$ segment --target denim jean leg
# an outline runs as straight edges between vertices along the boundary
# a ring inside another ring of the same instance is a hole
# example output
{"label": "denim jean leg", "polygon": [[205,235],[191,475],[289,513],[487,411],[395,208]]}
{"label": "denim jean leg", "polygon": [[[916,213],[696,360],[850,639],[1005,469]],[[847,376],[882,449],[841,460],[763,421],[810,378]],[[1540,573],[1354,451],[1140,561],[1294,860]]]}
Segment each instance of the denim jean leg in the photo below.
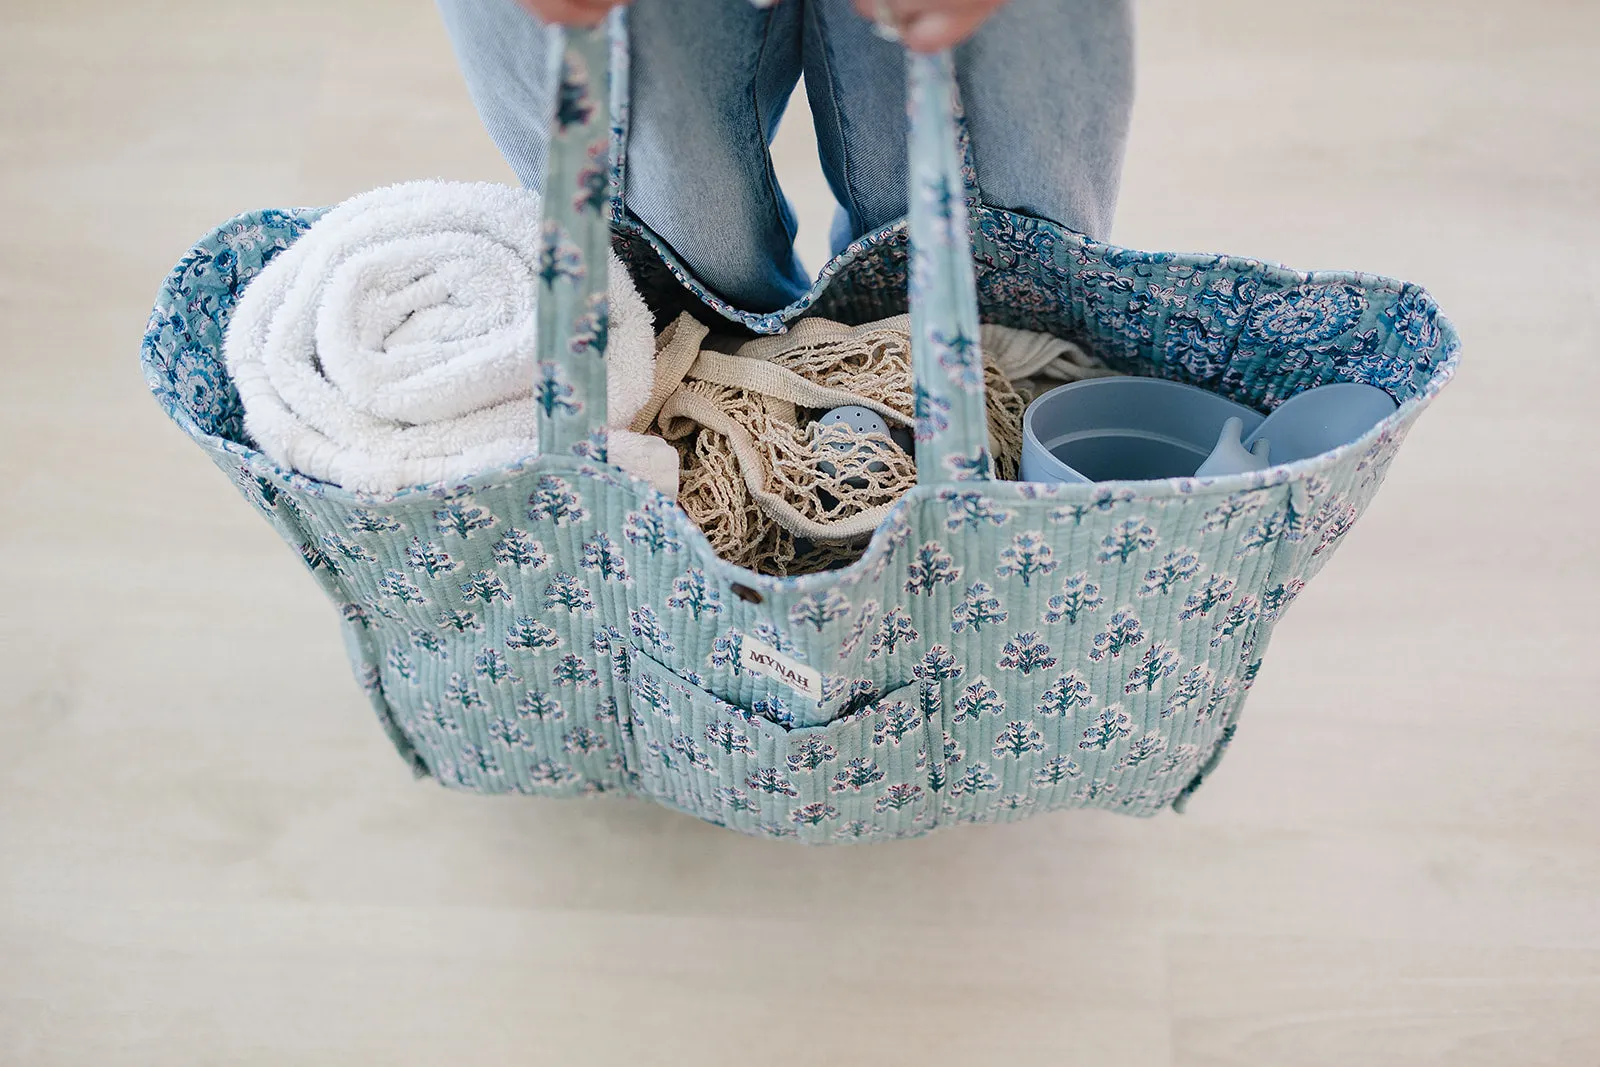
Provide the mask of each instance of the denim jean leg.
{"label": "denim jean leg", "polygon": [[542,185],[551,107],[546,82],[548,29],[514,0],[436,0],[472,100],[492,140],[525,188],[539,189]]}
{"label": "denim jean leg", "polygon": [[957,71],[983,200],[991,205],[1053,220],[1096,239],[1107,239],[1114,215],[1133,102],[1133,15],[1128,0],[1011,0],[956,52]]}
{"label": "denim jean leg", "polygon": [[[1049,219],[1101,239],[1107,235],[1114,210],[1132,103],[1132,15],[1128,0],[1011,0],[956,52],[956,64],[984,202]],[[880,40],[847,0],[808,0],[804,55],[805,79],[817,125],[824,170],[843,209],[834,233],[837,245],[900,218],[906,211],[905,59],[899,47]]]}
{"label": "denim jean leg", "polygon": [[[769,312],[793,302],[807,290],[810,280],[793,251],[794,218],[778,187],[767,147],[800,72],[799,0],[762,11],[740,0],[639,0],[630,8],[631,106],[625,203],[710,289],[744,309]],[[547,29],[514,0],[437,0],[472,98],[493,140],[524,185],[539,189],[542,181],[551,102],[544,82]]]}
{"label": "denim jean leg", "polygon": [[770,141],[800,75],[799,0],[788,0],[764,11],[738,0],[636,0],[631,10],[633,88],[626,201],[633,213],[666,243],[709,288],[743,309],[772,312],[803,296],[811,281],[794,252],[795,219],[779,188],[769,152]]}
{"label": "denim jean leg", "polygon": [[881,39],[847,0],[806,0],[803,52],[806,90],[813,115],[823,172],[840,207],[829,235],[836,255],[852,240],[905,214],[907,169],[906,77],[904,51],[900,45]]}

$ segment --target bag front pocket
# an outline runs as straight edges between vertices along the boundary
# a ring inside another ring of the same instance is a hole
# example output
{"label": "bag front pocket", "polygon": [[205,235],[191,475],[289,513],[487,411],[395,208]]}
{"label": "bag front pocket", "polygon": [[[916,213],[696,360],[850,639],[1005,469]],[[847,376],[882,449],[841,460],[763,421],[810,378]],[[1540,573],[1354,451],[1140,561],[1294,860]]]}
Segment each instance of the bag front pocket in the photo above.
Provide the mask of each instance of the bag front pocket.
{"label": "bag front pocket", "polygon": [[630,690],[631,757],[641,790],[690,814],[744,832],[817,843],[871,838],[916,836],[931,830],[936,810],[927,779],[928,760],[936,754],[929,741],[942,736],[919,699],[919,687],[914,684],[893,691],[867,707],[822,726],[786,729],[750,710],[739,708],[682,679],[646,654],[634,650]]}

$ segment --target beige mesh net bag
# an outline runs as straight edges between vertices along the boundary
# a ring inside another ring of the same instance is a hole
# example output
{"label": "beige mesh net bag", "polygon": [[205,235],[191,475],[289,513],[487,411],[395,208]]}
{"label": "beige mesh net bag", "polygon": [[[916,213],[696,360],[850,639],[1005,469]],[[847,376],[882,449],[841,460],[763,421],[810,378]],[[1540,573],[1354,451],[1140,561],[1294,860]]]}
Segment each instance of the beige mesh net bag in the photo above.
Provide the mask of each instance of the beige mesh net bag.
{"label": "beige mesh net bag", "polygon": [[[856,404],[878,413],[890,427],[910,429],[914,424],[910,336],[903,320],[853,327],[818,318],[801,319],[786,334],[749,341],[728,352],[705,347],[708,328],[684,313],[659,336],[653,395],[630,427],[636,432],[657,431],[678,448],[681,459],[679,503],[704,532],[719,557],[766,574],[805,574],[853,559],[896,502],[916,481],[915,460],[890,437],[812,421],[827,409]],[[1020,455],[1024,400],[992,362],[985,361],[990,445],[999,478],[1015,478]]]}

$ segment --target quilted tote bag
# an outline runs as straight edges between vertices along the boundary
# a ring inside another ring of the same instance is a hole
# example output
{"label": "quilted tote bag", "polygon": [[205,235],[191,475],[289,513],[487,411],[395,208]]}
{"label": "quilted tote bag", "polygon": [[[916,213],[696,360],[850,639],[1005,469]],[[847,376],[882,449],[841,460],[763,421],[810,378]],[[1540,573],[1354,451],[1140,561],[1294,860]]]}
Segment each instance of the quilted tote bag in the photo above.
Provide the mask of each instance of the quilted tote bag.
{"label": "quilted tote bag", "polygon": [[[229,312],[244,285],[319,215],[317,210],[265,210],[224,223],[183,257],[162,288],[142,349],[146,378],[160,403],[289,543],[338,609],[350,659],[385,731],[415,772],[463,790],[561,796],[630,792],[734,830],[817,843],[915,836],[952,823],[1006,821],[1057,808],[1099,808],[1146,816],[1181,804],[1213,769],[1233,736],[1274,627],[1371,501],[1407,430],[1454,372],[1458,337],[1420,287],[1365,274],[1299,272],[1242,258],[1138,252],[1088,240],[1049,221],[984,206],[972,182],[948,57],[911,57],[910,219],[863,238],[831,262],[807,297],[777,314],[747,314],[712,297],[621,204],[626,53],[619,16],[608,31],[572,32],[552,51],[560,105],[548,162],[537,381],[541,450],[520,463],[460,482],[367,497],[276,467],[250,445],[220,351]],[[877,531],[860,560],[838,571],[787,578],[756,574],[719,561],[674,501],[604,462],[604,270],[590,269],[613,241],[663,321],[684,307],[768,334],[807,312],[854,324],[912,311],[920,481]],[[1122,371],[1192,382],[1264,411],[1316,384],[1348,380],[1382,387],[1400,404],[1396,413],[1356,442],[1309,460],[1226,478],[1047,486],[991,480],[977,337],[979,319],[1075,339]],[[610,108],[594,92],[611,80]]]}

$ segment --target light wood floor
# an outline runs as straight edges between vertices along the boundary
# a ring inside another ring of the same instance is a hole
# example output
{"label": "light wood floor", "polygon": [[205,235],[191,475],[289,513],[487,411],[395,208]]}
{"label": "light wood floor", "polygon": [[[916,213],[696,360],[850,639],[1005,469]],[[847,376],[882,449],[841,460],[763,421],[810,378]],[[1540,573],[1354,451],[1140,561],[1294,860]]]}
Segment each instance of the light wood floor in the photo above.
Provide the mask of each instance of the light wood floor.
{"label": "light wood floor", "polygon": [[[294,558],[146,396],[135,351],[155,287],[191,239],[237,209],[334,201],[380,183],[416,176],[508,178],[473,114],[427,0],[3,0],[0,4],[0,1042],[3,1065],[693,1064],[1504,1065],[1600,1065],[1600,333],[1600,5],[1585,2],[1153,0],[1142,5],[1140,99],[1116,237],[1133,246],[1240,251],[1311,267],[1365,268],[1426,283],[1457,321],[1467,345],[1461,377],[1415,432],[1371,514],[1281,627],[1231,756],[1185,815],[1142,821],[1074,813],[892,845],[817,851],[739,837],[634,801],[542,802],[464,797],[410,781],[348,677],[331,612]],[[815,257],[826,200],[813,178],[798,194]],[[781,151],[788,176],[807,147],[792,126]]]}

